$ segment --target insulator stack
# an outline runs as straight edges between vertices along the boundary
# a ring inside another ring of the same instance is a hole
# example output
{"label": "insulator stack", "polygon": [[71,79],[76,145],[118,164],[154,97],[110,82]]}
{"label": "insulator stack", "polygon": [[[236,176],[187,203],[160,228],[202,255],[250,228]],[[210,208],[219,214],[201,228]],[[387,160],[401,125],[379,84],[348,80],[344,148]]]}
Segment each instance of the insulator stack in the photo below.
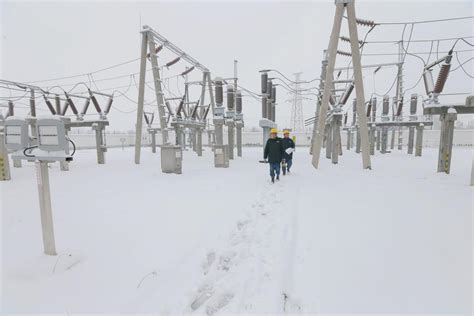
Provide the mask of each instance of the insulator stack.
{"label": "insulator stack", "polygon": [[195,69],[195,67],[193,66],[184,71],[179,75],[184,76],[186,75]]}
{"label": "insulator stack", "polygon": [[90,104],[90,100],[91,102],[90,98],[87,98],[84,105],[83,110],[82,109],[81,114],[82,116],[86,114],[87,111]]}
{"label": "insulator stack", "polygon": [[[341,36],[340,39],[342,41],[350,43],[350,38],[349,38],[345,36]],[[361,40],[360,40],[358,41],[361,45],[365,42]]]}
{"label": "insulator stack", "polygon": [[352,55],[351,53],[338,50],[337,49],[337,54],[349,57],[353,56]]}
{"label": "insulator stack", "polygon": [[382,115],[386,116],[387,115],[389,114],[389,96],[387,95],[386,94],[383,98],[382,111]]}
{"label": "insulator stack", "polygon": [[[185,96],[187,95],[184,95],[180,101],[180,102],[176,111],[176,116],[180,118],[181,118],[181,112],[183,108],[184,104]],[[219,107],[223,105],[222,104],[223,99],[221,94],[221,103],[217,103],[218,108]],[[216,93],[217,91],[217,80],[216,82]],[[222,87],[222,80],[221,82],[221,89]],[[217,93],[216,94],[217,96]]]}
{"label": "insulator stack", "polygon": [[74,103],[71,98],[67,95],[66,96],[67,102],[71,108],[74,114],[77,115],[78,115],[78,112],[76,107]]}
{"label": "insulator stack", "polygon": [[97,112],[98,113],[100,114],[101,113],[101,109],[95,96],[91,94],[90,93],[90,97],[93,104]]}
{"label": "insulator stack", "polygon": [[428,69],[424,71],[423,76],[424,83],[426,94],[429,95],[434,91],[434,83],[433,79],[432,70],[430,69]]}
{"label": "insulator stack", "polygon": [[31,110],[30,116],[35,117],[36,117],[36,111],[35,100],[33,95],[31,95],[30,98],[29,102],[30,104],[30,112]]}
{"label": "insulator stack", "polygon": [[267,88],[268,74],[267,72],[263,72],[261,75],[261,93],[263,94],[267,93]]}
{"label": "insulator stack", "polygon": [[346,112],[344,115],[344,125],[347,125],[348,116]]}
{"label": "insulator stack", "polygon": [[264,95],[262,97],[262,118],[267,118],[267,97],[268,96]]}
{"label": "insulator stack", "polygon": [[67,111],[69,106],[69,102],[66,101],[64,106],[61,112],[62,117],[63,116],[65,115]]}
{"label": "insulator stack", "polygon": [[356,23],[362,26],[372,27],[376,25],[374,21],[370,20],[366,20],[358,18],[356,18]]}
{"label": "insulator stack", "polygon": [[268,80],[267,82],[267,86],[266,91],[268,92],[266,92],[269,98],[269,99],[273,99],[272,94],[273,89],[271,88],[273,88],[273,84],[271,80]]}
{"label": "insulator stack", "polygon": [[368,102],[367,110],[366,115],[368,117],[370,117],[371,110],[372,106],[372,102]]}
{"label": "insulator stack", "polygon": [[14,116],[14,103],[12,101],[8,101],[8,116]]}
{"label": "insulator stack", "polygon": [[266,106],[267,112],[266,117],[268,120],[272,120],[272,118],[273,104],[271,99],[267,99],[267,108]]}
{"label": "insulator stack", "polygon": [[44,100],[48,108],[53,115],[56,115],[56,112],[51,102],[49,102],[51,101],[47,99],[45,95],[44,98]]}
{"label": "insulator stack", "polygon": [[276,86],[273,86],[272,89],[272,93],[271,95],[273,104],[274,103],[276,103]]}
{"label": "insulator stack", "polygon": [[329,102],[331,105],[335,105],[335,100],[333,95],[331,94],[329,98]]}
{"label": "insulator stack", "polygon": [[234,88],[232,85],[228,85],[227,88],[227,109],[230,111],[234,109]]}
{"label": "insulator stack", "polygon": [[339,103],[343,105],[345,105],[352,92],[354,88],[354,84],[352,83],[350,83],[346,90],[344,92]]}
{"label": "insulator stack", "polygon": [[113,102],[113,98],[111,97],[110,97],[107,102],[107,103],[104,113],[107,114],[109,113]]}
{"label": "insulator stack", "polygon": [[239,89],[236,93],[236,111],[237,113],[241,113],[242,111],[242,95],[240,90]]}
{"label": "insulator stack", "polygon": [[450,71],[451,65],[450,63],[443,63],[441,66],[437,79],[436,83],[434,87],[433,92],[439,94],[443,91],[444,86],[446,82]]}
{"label": "insulator stack", "polygon": [[372,121],[375,121],[376,119],[377,101],[377,98],[376,97],[372,97],[371,100],[372,119]]}
{"label": "insulator stack", "polygon": [[410,113],[411,115],[415,115],[417,111],[417,107],[418,95],[415,93],[411,95],[410,104]]}
{"label": "insulator stack", "polygon": [[147,125],[148,126],[150,126],[150,123],[148,117],[146,113],[144,113],[144,118]]}
{"label": "insulator stack", "polygon": [[207,117],[210,110],[210,106],[208,106],[206,110],[202,119],[204,120],[202,121],[205,121]]}
{"label": "insulator stack", "polygon": [[217,106],[222,106],[223,104],[223,82],[222,78],[218,77],[215,80],[215,88],[216,102]]}
{"label": "insulator stack", "polygon": [[396,116],[401,116],[403,108],[403,97],[402,97],[399,102],[398,105]]}
{"label": "insulator stack", "polygon": [[61,103],[59,95],[55,95],[55,112],[58,114],[56,115],[61,115]]}
{"label": "insulator stack", "polygon": [[178,57],[165,64],[166,67],[168,68],[173,65],[177,63],[181,58],[182,57]]}
{"label": "insulator stack", "polygon": [[[163,49],[163,45],[161,45],[157,47],[155,49],[155,55]],[[147,58],[150,58],[150,53],[147,53]]]}

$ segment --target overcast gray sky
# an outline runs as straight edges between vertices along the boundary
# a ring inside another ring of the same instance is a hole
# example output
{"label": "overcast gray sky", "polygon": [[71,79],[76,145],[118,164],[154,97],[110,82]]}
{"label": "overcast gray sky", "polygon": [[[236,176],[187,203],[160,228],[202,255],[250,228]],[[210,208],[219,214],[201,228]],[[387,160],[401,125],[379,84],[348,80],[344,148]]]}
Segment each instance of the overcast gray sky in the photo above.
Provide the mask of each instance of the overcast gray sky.
{"label": "overcast gray sky", "polygon": [[[267,1],[263,2],[242,1],[236,2],[117,2],[107,1],[85,2],[41,2],[1,1],[1,79],[28,82],[87,73],[139,57],[140,47],[140,24],[148,24],[210,69],[213,76],[232,77],[234,59],[239,61],[239,84],[259,93],[259,69],[275,68],[289,76],[296,72],[303,72],[302,80],[319,77],[322,51],[327,47],[335,10],[334,1],[288,2]],[[460,1],[356,1],[356,12],[358,17],[379,22],[398,22],[469,16],[473,15],[473,0]],[[35,83],[46,88],[56,85],[68,88],[79,82],[110,92],[116,88],[135,102],[137,90],[132,77],[124,77],[112,80],[105,79],[139,72],[139,61],[88,76]],[[438,23],[415,24],[411,39],[436,39],[474,35],[472,19]],[[133,129],[136,119],[135,104],[123,96],[115,99],[111,117],[111,129],[122,130]],[[389,90],[396,72],[394,67],[380,69],[374,78],[373,69],[364,71],[365,92],[367,98],[374,92],[382,94]],[[444,92],[473,92],[473,80],[459,68],[451,73]],[[378,26],[367,36],[367,41],[402,39],[403,25],[390,26]],[[407,55],[405,67],[405,88],[414,85],[421,75],[422,61]],[[257,126],[260,115],[260,102],[247,96],[244,100],[244,111],[247,127]],[[290,124],[290,103],[285,101],[289,96],[280,88],[278,96],[277,122],[281,128]],[[367,44],[363,53],[397,53],[397,46],[392,44]],[[176,76],[164,82],[170,94],[182,94],[183,81]],[[363,56],[363,64],[397,61],[397,55],[371,56]],[[471,51],[459,52],[461,62],[474,58],[473,48],[459,41],[455,49]],[[451,48],[453,40],[433,44],[430,60],[435,60],[437,51],[445,52]],[[409,52],[430,52],[431,42],[411,42]],[[185,70],[186,62],[180,62],[162,73],[165,79]],[[304,106],[305,118],[314,115],[315,101],[305,99]],[[168,52],[161,52],[159,58],[161,65],[175,57]],[[464,64],[465,71],[474,76],[473,61]],[[424,95],[422,81],[415,89],[407,91],[407,96],[415,91]],[[349,58],[340,56],[337,65],[347,65]],[[444,100],[464,100],[465,96],[446,96]],[[359,37],[364,38],[368,28],[359,26]],[[146,101],[153,102],[152,90],[147,89]],[[339,43],[340,50],[350,51],[348,43]],[[189,80],[199,79],[201,74],[194,70]],[[25,106],[29,99],[17,101],[18,107]],[[410,27],[406,28],[404,39],[409,40]],[[345,21],[341,33],[349,35]],[[10,96],[7,91],[0,89],[1,97]],[[157,106],[149,105],[146,110],[153,111]],[[18,114],[27,113],[27,109],[18,109]],[[84,86],[80,85],[74,91],[84,91]],[[429,54],[421,54],[421,58],[427,59]],[[455,58],[453,69],[459,64]],[[39,106],[45,110],[45,104],[41,102]],[[395,96],[393,88],[388,94]],[[195,90],[193,98],[199,98]],[[23,94],[15,91],[14,96]]]}

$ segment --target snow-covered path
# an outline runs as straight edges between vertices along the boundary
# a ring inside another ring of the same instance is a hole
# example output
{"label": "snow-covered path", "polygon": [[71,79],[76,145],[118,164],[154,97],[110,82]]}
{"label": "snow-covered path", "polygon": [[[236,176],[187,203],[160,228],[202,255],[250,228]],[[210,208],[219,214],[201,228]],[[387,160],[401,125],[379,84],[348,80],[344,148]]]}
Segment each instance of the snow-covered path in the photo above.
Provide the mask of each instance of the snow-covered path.
{"label": "snow-covered path", "polygon": [[292,174],[274,184],[270,183],[266,165],[257,163],[262,154],[260,148],[244,148],[244,157],[233,160],[229,169],[214,169],[209,151],[200,159],[190,152],[185,152],[183,175],[164,175],[159,170],[159,156],[145,151],[141,166],[133,165],[131,150],[112,149],[107,154],[107,165],[96,166],[94,151],[80,151],[69,172],[60,172],[56,164],[51,171],[54,219],[59,257],[53,258],[42,255],[41,240],[34,170],[31,164],[13,171],[14,181],[2,184],[2,311],[31,313],[72,312],[87,313],[116,312],[195,313],[422,313],[469,313],[472,306],[472,235],[473,189],[468,186],[471,151],[463,149],[455,149],[452,175],[436,174],[436,150],[426,150],[421,159],[397,152],[373,158],[373,171],[362,171],[360,158],[353,153],[345,153],[337,167],[324,159],[318,172],[313,169],[306,149],[298,149]]}

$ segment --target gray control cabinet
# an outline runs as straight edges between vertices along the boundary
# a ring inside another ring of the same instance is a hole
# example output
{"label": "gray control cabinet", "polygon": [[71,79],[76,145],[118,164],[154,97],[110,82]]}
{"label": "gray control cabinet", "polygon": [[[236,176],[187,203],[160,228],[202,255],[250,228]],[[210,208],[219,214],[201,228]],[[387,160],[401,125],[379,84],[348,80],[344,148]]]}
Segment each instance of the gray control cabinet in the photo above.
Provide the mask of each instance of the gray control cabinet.
{"label": "gray control cabinet", "polygon": [[220,168],[228,168],[229,166],[229,149],[228,145],[217,145],[217,143],[214,147],[214,157],[215,167]]}
{"label": "gray control cabinet", "polygon": [[182,148],[178,145],[174,145],[166,144],[161,147],[161,167],[163,173],[171,173],[182,174]]}

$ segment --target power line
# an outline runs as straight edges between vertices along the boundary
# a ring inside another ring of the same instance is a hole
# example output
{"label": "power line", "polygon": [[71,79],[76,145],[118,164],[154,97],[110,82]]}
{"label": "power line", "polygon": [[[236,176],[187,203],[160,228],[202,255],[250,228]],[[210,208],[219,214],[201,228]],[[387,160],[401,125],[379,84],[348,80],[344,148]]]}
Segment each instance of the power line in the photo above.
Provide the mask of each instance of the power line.
{"label": "power line", "polygon": [[29,84],[34,83],[45,82],[62,80],[67,79],[75,78],[79,77],[86,76],[89,74],[93,74],[111,69],[127,64],[134,62],[140,59],[141,58],[136,58],[131,60],[130,60],[117,64],[104,68],[87,73],[80,74],[76,75],[61,77],[49,79],[39,80],[27,82],[25,82]]}
{"label": "power line", "polygon": [[[447,38],[431,39],[415,39],[411,41],[414,42],[425,42],[444,41],[449,41],[456,40],[462,38],[466,39],[469,38],[474,38],[474,36],[462,36],[460,37]],[[371,44],[386,44],[391,43],[389,44],[394,44],[399,42],[399,40],[394,40],[392,41],[388,40],[384,41],[383,40],[379,41],[369,41],[364,43]]]}
{"label": "power line", "polygon": [[[365,54],[361,54],[364,56],[381,56],[400,55],[397,53],[369,53]],[[410,54],[425,55],[429,55],[433,52],[410,52]],[[456,52],[474,52],[474,49],[466,49],[464,50],[459,50]],[[439,53],[443,54],[447,54],[449,52],[447,51],[443,52],[438,52],[439,55]]]}
{"label": "power line", "polygon": [[[398,25],[415,24],[434,23],[440,22],[444,22],[458,20],[473,19],[474,17],[474,16],[464,16],[466,17],[461,17],[445,18],[441,19],[425,20],[418,21],[398,22],[375,22],[375,25]],[[348,17],[344,16],[345,20],[346,19]]]}

